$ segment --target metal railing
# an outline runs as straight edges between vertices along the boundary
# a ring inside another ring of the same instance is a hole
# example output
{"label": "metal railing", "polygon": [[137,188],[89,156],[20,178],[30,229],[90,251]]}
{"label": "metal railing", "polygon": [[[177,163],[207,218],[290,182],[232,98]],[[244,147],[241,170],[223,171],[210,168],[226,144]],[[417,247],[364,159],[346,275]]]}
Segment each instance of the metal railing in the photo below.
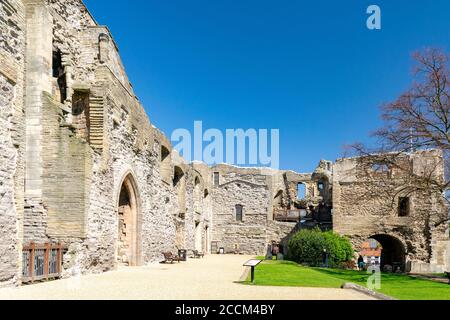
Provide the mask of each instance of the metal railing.
{"label": "metal railing", "polygon": [[63,246],[60,244],[53,244],[49,243],[43,244],[36,244],[32,242],[28,245],[23,247],[22,252],[22,283],[34,283],[32,282],[58,278],[61,276],[62,268],[62,256]]}

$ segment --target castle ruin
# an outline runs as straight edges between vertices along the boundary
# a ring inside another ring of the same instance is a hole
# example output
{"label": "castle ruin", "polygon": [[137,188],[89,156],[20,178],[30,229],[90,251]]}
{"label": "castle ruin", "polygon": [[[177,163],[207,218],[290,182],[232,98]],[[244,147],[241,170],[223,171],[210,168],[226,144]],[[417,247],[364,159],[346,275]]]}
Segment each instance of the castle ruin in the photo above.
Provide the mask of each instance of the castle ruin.
{"label": "castle ruin", "polygon": [[[406,271],[439,272],[450,269],[450,244],[447,226],[434,227],[433,222],[448,216],[440,194],[423,194],[408,198],[408,212],[403,215],[380,194],[367,195],[364,189],[374,181],[365,179],[368,171],[360,166],[357,158],[341,159],[336,162],[321,161],[314,173],[302,173],[261,168],[241,168],[223,164],[211,167],[199,162],[187,163],[174,151],[168,138],[153,125],[133,91],[120,59],[118,48],[107,27],[98,25],[81,0],[0,0],[0,287],[21,284],[26,267],[23,249],[30,244],[63,243],[66,249],[62,258],[63,276],[69,277],[77,270],[84,274],[113,270],[120,264],[135,266],[162,261],[162,252],[186,249],[215,254],[222,247],[226,253],[264,254],[268,244],[275,242],[285,244],[290,235],[301,228],[319,227],[349,236],[356,247],[368,238],[376,238],[386,250],[385,263],[402,262]],[[442,158],[438,151],[414,153],[406,156],[419,165],[423,157]],[[396,201],[404,202],[406,197],[398,197]]]}

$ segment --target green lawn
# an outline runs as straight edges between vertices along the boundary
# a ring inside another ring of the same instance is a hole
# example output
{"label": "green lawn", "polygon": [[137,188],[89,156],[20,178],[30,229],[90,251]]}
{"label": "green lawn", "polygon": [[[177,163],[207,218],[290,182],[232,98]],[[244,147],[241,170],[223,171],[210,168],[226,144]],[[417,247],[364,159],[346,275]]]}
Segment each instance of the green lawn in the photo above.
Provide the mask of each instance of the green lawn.
{"label": "green lawn", "polygon": [[[338,288],[345,282],[352,282],[363,286],[367,286],[367,279],[370,275],[365,272],[335,269],[311,268],[301,266],[293,262],[287,261],[265,261],[256,267],[255,276],[255,285],[278,286],[324,287],[333,288]],[[383,273],[381,280],[381,289],[376,291],[398,299],[407,300],[450,300],[450,285],[435,282],[427,280],[416,279],[406,275],[390,274]],[[243,283],[250,284],[250,278]]]}

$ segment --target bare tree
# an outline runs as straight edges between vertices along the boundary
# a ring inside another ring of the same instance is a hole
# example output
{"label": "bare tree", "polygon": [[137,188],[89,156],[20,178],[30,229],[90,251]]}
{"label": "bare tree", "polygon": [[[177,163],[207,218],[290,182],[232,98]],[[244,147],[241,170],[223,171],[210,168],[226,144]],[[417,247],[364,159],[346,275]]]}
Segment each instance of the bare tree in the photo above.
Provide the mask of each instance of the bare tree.
{"label": "bare tree", "polygon": [[[435,49],[428,49],[413,54],[415,65],[413,72],[414,78],[412,86],[395,101],[382,106],[382,119],[385,125],[371,135],[376,139],[375,148],[369,148],[359,143],[353,145],[349,148],[357,153],[369,165],[384,165],[401,173],[405,183],[392,194],[391,189],[386,188],[393,198],[399,194],[411,194],[417,192],[429,192],[442,194],[448,208],[449,172],[450,139],[449,135],[450,123],[450,82],[449,65],[450,55],[441,50]],[[432,149],[439,150],[442,156],[429,161],[424,161],[420,170],[411,165],[411,161],[404,161],[406,155],[410,154],[414,151],[427,150]],[[448,217],[437,222],[436,226],[448,221]],[[386,186],[390,183],[390,176],[385,176]],[[378,183],[383,180],[377,175]]]}

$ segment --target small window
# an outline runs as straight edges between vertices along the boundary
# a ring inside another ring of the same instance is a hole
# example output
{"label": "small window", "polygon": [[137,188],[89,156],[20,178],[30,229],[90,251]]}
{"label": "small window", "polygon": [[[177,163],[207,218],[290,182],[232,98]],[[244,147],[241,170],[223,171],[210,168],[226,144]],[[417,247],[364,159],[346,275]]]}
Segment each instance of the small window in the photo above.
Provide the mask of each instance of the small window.
{"label": "small window", "polygon": [[219,172],[214,172],[214,184],[215,186],[219,186],[220,181],[220,177]]}
{"label": "small window", "polygon": [[235,212],[236,210],[236,221],[238,221],[242,222],[243,220],[243,206],[241,205],[236,205]]}
{"label": "small window", "polygon": [[320,195],[323,195],[324,193],[325,187],[323,182],[318,182],[318,190]]}
{"label": "small window", "polygon": [[386,173],[390,171],[389,166],[387,164],[383,163],[376,163],[372,165],[372,170],[377,173]]}
{"label": "small window", "polygon": [[410,201],[409,197],[401,197],[399,198],[398,213],[400,217],[404,217],[409,216],[410,212]]}

